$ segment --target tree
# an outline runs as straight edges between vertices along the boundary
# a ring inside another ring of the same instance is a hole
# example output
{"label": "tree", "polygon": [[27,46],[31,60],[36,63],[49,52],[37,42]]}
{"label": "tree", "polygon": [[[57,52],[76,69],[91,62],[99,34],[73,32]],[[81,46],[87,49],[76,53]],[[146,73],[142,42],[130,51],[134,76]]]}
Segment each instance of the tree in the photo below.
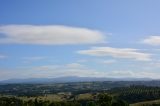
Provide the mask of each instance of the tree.
{"label": "tree", "polygon": [[116,99],[112,101],[112,106],[129,106],[129,104],[128,103],[124,101],[119,99]]}
{"label": "tree", "polygon": [[98,101],[97,101],[99,106],[111,106],[112,97],[107,94],[99,94],[98,97]]}
{"label": "tree", "polygon": [[92,101],[89,101],[86,106],[96,106],[96,103]]}

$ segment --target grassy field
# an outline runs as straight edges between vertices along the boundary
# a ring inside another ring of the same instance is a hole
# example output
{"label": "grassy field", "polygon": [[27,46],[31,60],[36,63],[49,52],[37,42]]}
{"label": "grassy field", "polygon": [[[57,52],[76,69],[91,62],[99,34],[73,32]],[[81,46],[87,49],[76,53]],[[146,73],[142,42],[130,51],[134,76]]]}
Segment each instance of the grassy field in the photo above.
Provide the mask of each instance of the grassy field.
{"label": "grassy field", "polygon": [[93,95],[88,93],[84,94],[80,94],[77,96],[77,100],[92,100],[93,99]]}
{"label": "grassy field", "polygon": [[134,103],[136,104],[130,104],[130,106],[140,106],[153,104],[159,104],[159,106],[160,106],[160,99],[157,100],[149,101]]}

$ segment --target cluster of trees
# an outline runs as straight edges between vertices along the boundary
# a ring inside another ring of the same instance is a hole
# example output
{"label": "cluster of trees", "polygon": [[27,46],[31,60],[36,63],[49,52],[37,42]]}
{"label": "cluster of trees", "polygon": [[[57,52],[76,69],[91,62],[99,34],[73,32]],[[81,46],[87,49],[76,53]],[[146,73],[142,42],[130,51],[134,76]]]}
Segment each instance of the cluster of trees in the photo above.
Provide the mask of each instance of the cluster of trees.
{"label": "cluster of trees", "polygon": [[98,97],[97,102],[96,100],[97,104],[97,105],[94,106],[128,106],[130,105],[126,102],[118,98],[113,98],[113,97],[103,93],[104,94],[99,94]]}
{"label": "cluster of trees", "polygon": [[1,97],[0,100],[0,106],[129,106],[128,103],[125,102],[125,101],[118,99],[116,99],[108,95],[103,93],[104,94],[99,94],[96,99],[91,101],[87,100],[79,101],[69,101],[53,102],[41,100],[38,100],[37,98],[34,100],[24,101],[20,99],[13,97],[12,98],[6,97]]}
{"label": "cluster of trees", "polygon": [[23,101],[14,97],[1,97],[0,100],[0,106],[23,106]]}
{"label": "cluster of trees", "polygon": [[110,93],[116,95],[114,94],[118,95],[118,98],[120,98],[128,102],[129,103],[134,103],[138,102],[151,100],[160,99],[160,89],[159,87],[155,87],[141,86],[131,86],[129,87],[124,87],[116,88],[112,89],[109,91]]}

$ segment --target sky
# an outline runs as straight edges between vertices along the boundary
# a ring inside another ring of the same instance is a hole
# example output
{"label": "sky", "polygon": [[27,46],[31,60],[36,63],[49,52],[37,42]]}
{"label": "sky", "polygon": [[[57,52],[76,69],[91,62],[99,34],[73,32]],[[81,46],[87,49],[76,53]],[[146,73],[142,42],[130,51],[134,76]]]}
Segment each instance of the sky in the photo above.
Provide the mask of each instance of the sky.
{"label": "sky", "polygon": [[124,78],[147,78],[160,79],[160,25],[160,16],[159,12],[160,8],[160,0],[66,0],[1,0],[0,3],[0,80],[3,80],[15,78],[49,78],[69,76],[89,77]]}

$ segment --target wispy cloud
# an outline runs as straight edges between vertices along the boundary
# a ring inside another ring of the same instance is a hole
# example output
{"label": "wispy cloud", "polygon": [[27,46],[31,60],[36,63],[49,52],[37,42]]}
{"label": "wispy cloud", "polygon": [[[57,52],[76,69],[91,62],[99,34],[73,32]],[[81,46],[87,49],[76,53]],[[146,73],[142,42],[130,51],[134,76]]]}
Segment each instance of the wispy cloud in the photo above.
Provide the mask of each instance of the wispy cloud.
{"label": "wispy cloud", "polygon": [[160,45],[160,36],[149,36],[149,37],[141,41],[143,43],[151,45],[156,46]]}
{"label": "wispy cloud", "polygon": [[127,77],[134,78],[148,78],[159,79],[160,77],[160,73],[159,72],[145,71],[140,71],[136,70],[138,71],[126,70],[125,71],[123,70],[124,71],[120,70],[118,71],[113,71],[108,73],[108,76],[111,76],[115,78],[129,78]]}
{"label": "wispy cloud", "polygon": [[1,54],[0,54],[0,59],[8,58],[6,57],[8,56]]}
{"label": "wispy cloud", "polygon": [[94,70],[87,68],[88,67],[82,64],[76,63],[72,63],[68,64],[61,64],[45,65],[39,66],[27,67],[26,69],[24,68],[22,69],[26,71],[25,75],[21,75],[24,77],[26,77],[30,76],[28,77],[39,78],[47,78],[51,77],[51,78],[55,77],[70,76],[76,76],[85,77],[89,77],[93,76],[96,77],[98,72]]}
{"label": "wispy cloud", "polygon": [[140,61],[150,61],[151,59],[151,54],[140,52],[138,51],[140,50],[129,48],[120,48],[104,47],[93,47],[90,49],[86,50],[82,50],[78,51],[79,54],[83,54],[93,56],[111,56],[115,58],[121,58],[132,59]]}
{"label": "wispy cloud", "polygon": [[55,45],[74,44],[89,44],[104,43],[106,38],[105,39],[105,35],[101,32],[97,30],[87,29],[89,28],[74,27],[58,25],[6,25],[2,26],[4,25],[0,26],[0,33],[4,35],[5,36],[0,39],[0,43],[7,43],[26,44],[31,44],[50,45]]}
{"label": "wispy cloud", "polygon": [[105,64],[111,64],[116,62],[116,60],[112,59],[108,60],[100,61]]}
{"label": "wispy cloud", "polygon": [[67,63],[66,68],[85,68],[85,65],[84,65],[77,63],[70,63],[72,64],[68,64]]}
{"label": "wispy cloud", "polygon": [[37,61],[39,61],[47,59],[47,57],[45,56],[34,56],[30,57],[23,57],[22,59],[24,63],[31,63]]}

